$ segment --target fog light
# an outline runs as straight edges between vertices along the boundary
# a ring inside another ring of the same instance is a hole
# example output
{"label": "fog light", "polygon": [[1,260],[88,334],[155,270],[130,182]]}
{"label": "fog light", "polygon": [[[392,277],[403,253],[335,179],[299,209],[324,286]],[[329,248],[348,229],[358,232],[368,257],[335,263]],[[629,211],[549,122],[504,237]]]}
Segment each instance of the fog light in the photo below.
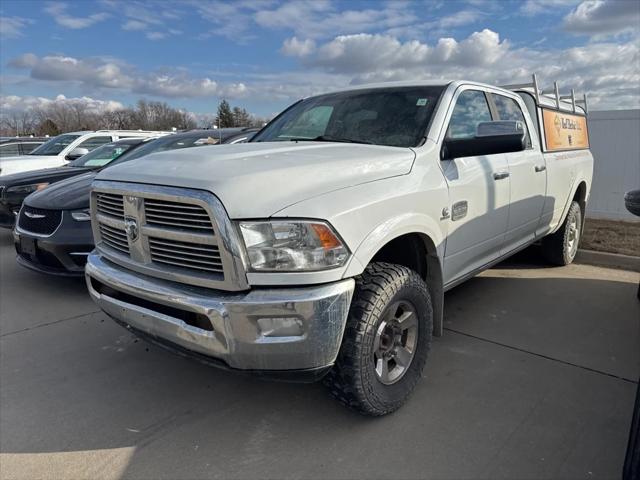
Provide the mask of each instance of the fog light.
{"label": "fog light", "polygon": [[300,336],[304,334],[303,323],[300,318],[294,317],[268,317],[266,318],[259,318],[257,322],[261,335],[265,337],[281,337]]}

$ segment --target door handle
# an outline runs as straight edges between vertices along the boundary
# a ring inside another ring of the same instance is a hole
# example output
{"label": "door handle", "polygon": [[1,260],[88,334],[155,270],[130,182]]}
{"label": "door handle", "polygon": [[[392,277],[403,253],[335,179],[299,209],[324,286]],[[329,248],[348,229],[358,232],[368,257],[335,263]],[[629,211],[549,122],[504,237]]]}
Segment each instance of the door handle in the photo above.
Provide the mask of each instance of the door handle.
{"label": "door handle", "polygon": [[538,165],[534,167],[536,173],[542,172],[546,170],[546,165]]}
{"label": "door handle", "polygon": [[493,175],[494,180],[499,180],[507,178],[511,175],[510,174],[509,172],[495,172]]}

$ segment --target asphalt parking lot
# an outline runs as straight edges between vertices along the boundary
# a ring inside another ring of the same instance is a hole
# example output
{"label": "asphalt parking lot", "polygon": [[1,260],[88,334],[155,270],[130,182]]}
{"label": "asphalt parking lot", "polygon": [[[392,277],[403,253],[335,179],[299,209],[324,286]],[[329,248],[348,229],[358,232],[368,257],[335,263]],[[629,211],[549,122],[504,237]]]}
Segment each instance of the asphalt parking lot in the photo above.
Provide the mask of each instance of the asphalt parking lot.
{"label": "asphalt parking lot", "polygon": [[523,255],[481,275],[446,294],[446,335],[435,340],[424,378],[408,404],[390,417],[371,419],[358,416],[333,401],[320,385],[275,384],[216,370],[173,355],[139,341],[101,314],[90,300],[81,281],[45,277],[16,266],[9,232],[0,231],[0,478],[589,478],[620,478],[640,363],[640,303],[636,297],[639,273],[578,265],[550,269]]}

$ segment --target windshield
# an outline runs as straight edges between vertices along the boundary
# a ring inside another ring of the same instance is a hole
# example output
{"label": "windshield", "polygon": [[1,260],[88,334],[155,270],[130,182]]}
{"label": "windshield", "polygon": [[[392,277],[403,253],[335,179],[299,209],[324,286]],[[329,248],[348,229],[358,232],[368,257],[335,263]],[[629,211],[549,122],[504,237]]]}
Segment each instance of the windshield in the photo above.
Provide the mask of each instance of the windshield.
{"label": "windshield", "polygon": [[80,135],[66,134],[64,135],[60,135],[51,139],[29,153],[29,155],[57,155],[62,152],[65,148],[75,140],[80,137]]}
{"label": "windshield", "polygon": [[207,145],[211,145],[219,143],[219,139],[213,137],[214,133],[209,136],[201,133],[193,136],[185,136],[180,134],[176,135],[168,135],[149,142],[144,145],[139,147],[118,159],[118,163],[139,158],[146,155],[157,152]]}
{"label": "windshield", "polygon": [[370,89],[335,93],[310,98],[297,103],[274,120],[251,141],[256,142],[293,141],[316,141],[362,143],[402,147],[410,147],[419,145],[426,132],[427,127],[439,96],[445,87],[402,87]]}
{"label": "windshield", "polygon": [[125,152],[136,144],[126,144],[110,143],[97,148],[69,164],[72,167],[89,167],[98,168],[103,166],[120,157]]}

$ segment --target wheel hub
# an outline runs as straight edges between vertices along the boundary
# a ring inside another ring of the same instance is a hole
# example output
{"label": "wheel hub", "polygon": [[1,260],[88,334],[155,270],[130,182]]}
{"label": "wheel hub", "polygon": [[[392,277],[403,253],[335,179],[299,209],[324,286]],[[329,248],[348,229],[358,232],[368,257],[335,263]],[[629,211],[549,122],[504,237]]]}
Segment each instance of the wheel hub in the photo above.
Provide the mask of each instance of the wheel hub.
{"label": "wheel hub", "polygon": [[401,301],[393,304],[386,310],[376,332],[373,350],[373,362],[377,378],[384,384],[392,384],[400,380],[409,367],[416,352],[418,328],[416,309],[413,305],[405,301]]}

